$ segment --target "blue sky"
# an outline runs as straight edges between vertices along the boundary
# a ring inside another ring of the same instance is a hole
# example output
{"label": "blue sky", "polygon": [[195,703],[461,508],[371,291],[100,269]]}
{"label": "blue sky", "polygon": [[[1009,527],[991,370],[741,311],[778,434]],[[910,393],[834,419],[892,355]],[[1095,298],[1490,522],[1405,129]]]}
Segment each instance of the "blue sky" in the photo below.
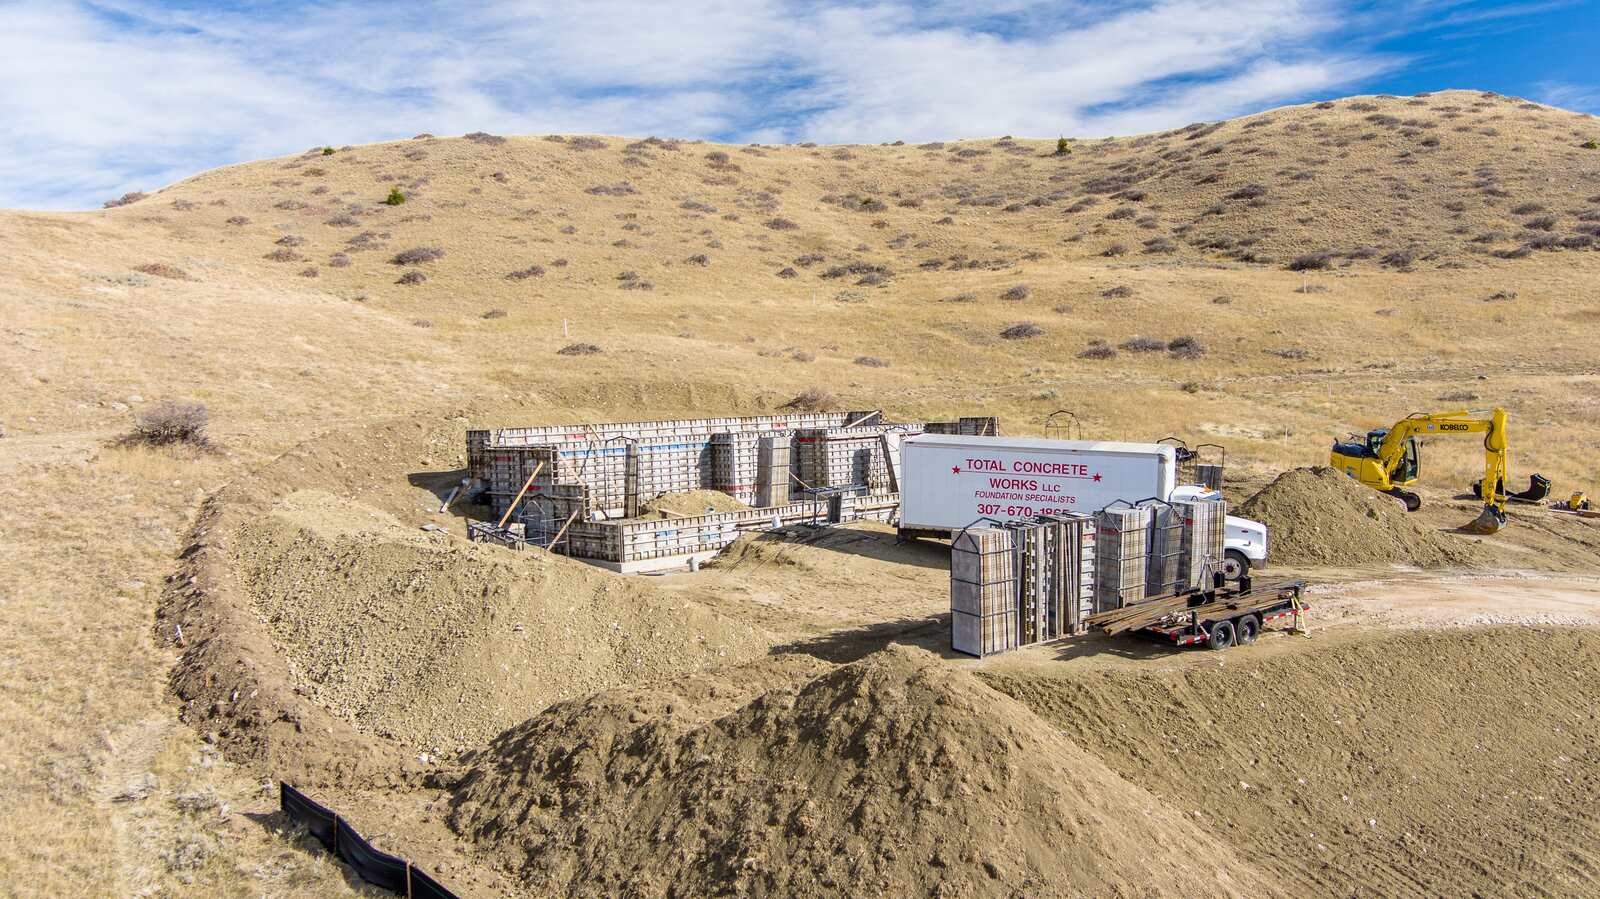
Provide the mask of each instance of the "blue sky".
{"label": "blue sky", "polygon": [[117,0],[89,3],[0,1],[0,207],[87,209],[128,190],[152,189],[207,168],[333,144],[466,132],[650,134],[738,142],[870,142],[1000,135],[1047,137],[1136,133],[1247,113],[1288,103],[1359,93],[1411,93],[1455,87],[1490,90],[1600,114],[1594,47],[1600,46],[1600,0],[1528,0],[1521,2],[1305,0],[1151,0],[1147,2],[846,2],[830,0],[590,0],[580,3],[444,0],[426,3],[326,2],[208,3]]}

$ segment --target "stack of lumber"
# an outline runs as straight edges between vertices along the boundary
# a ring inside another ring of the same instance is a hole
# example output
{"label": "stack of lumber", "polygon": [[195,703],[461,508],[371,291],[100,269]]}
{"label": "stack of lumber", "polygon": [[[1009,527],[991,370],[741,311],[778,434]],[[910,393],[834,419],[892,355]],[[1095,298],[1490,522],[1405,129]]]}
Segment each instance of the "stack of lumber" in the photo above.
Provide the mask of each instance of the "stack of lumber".
{"label": "stack of lumber", "polygon": [[1146,627],[1170,615],[1185,612],[1189,607],[1189,594],[1154,599],[1104,611],[1088,617],[1085,623],[1091,628],[1098,629],[1109,636]]}

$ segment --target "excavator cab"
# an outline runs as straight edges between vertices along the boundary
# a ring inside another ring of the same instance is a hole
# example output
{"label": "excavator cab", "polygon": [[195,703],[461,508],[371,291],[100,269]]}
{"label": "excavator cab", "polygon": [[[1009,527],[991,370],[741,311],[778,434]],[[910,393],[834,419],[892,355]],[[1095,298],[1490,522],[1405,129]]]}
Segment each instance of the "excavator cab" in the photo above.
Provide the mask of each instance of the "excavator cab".
{"label": "excavator cab", "polygon": [[1415,482],[1420,476],[1420,459],[1419,444],[1416,437],[1411,437],[1406,441],[1402,458],[1391,478],[1394,483],[1409,484]]}
{"label": "excavator cab", "polygon": [[1421,497],[1403,487],[1416,482],[1420,473],[1420,453],[1417,437],[1409,437],[1403,442],[1399,458],[1390,471],[1385,464],[1382,448],[1390,432],[1391,428],[1380,428],[1369,431],[1366,435],[1352,434],[1347,442],[1336,442],[1332,448],[1331,465],[1366,485],[1400,500],[1410,512],[1421,507]]}

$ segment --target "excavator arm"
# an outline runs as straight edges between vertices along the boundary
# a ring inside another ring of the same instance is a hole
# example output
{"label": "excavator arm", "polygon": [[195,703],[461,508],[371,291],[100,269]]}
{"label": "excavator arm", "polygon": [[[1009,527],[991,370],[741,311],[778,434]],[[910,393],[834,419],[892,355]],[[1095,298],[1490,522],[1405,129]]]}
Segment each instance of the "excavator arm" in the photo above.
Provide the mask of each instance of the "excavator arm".
{"label": "excavator arm", "polygon": [[[1415,461],[1415,455],[1409,452],[1414,438],[1432,435],[1458,435],[1482,433],[1485,455],[1483,479],[1475,484],[1475,493],[1485,502],[1484,511],[1467,529],[1479,533],[1494,533],[1504,524],[1509,450],[1506,411],[1500,407],[1489,410],[1456,410],[1433,413],[1413,413],[1382,433],[1382,440],[1354,465],[1346,446],[1335,445],[1332,463],[1359,478],[1363,483],[1402,499],[1411,511],[1420,506],[1420,498],[1401,488],[1415,480],[1415,471],[1405,472],[1407,459]],[[1548,493],[1548,481],[1535,474],[1528,490],[1516,497],[1535,502]],[[1371,439],[1375,440],[1380,432],[1373,432]]]}
{"label": "excavator arm", "polygon": [[1459,410],[1436,413],[1415,413],[1398,422],[1390,429],[1378,451],[1379,460],[1387,475],[1393,476],[1403,460],[1408,441],[1413,437],[1435,435],[1484,434],[1485,474],[1476,493],[1503,512],[1505,502],[1504,481],[1507,474],[1509,450],[1507,435],[1508,416],[1503,408],[1485,411]]}

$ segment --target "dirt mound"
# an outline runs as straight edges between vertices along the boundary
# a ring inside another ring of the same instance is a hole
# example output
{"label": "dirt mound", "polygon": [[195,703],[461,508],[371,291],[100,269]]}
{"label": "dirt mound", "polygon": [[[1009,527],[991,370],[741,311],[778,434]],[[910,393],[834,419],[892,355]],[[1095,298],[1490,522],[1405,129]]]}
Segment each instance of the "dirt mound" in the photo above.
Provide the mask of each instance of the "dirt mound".
{"label": "dirt mound", "polygon": [[1384,496],[1329,467],[1288,470],[1239,507],[1236,514],[1265,523],[1269,529],[1269,545],[1272,562],[1294,565],[1343,565],[1396,564],[1431,567],[1472,564],[1479,556],[1472,543],[1418,523],[1397,501]]}
{"label": "dirt mound", "polygon": [[640,518],[655,518],[697,516],[706,514],[708,510],[715,512],[725,512],[749,509],[748,505],[725,493],[712,490],[693,490],[661,494],[645,503],[641,508]]}
{"label": "dirt mound", "polygon": [[1586,628],[1502,627],[1481,629],[1368,635],[1348,640],[1322,634],[1295,653],[1250,652],[1227,656],[1227,664],[1069,671],[1060,665],[1032,672],[984,672],[981,679],[1025,704],[1131,782],[1162,796],[1216,834],[1226,834],[1239,853],[1274,874],[1277,885],[1296,896],[1596,896],[1600,889],[1600,723],[1593,702],[1593,673],[1600,665],[1600,632]]}
{"label": "dirt mound", "polygon": [[1134,787],[1018,703],[924,651],[895,647],[788,689],[771,691],[714,720],[698,719],[671,692],[612,693],[555,707],[499,739],[458,785],[452,826],[523,876],[534,893],[555,895],[835,895],[862,890],[888,895],[1276,895],[1251,865],[1144,790]]}
{"label": "dirt mound", "polygon": [[784,535],[750,533],[739,536],[709,563],[709,567],[729,570],[772,567],[806,571],[814,570],[815,566],[806,558],[796,551],[796,547],[803,544]]}
{"label": "dirt mound", "polygon": [[338,718],[416,749],[446,753],[478,745],[554,702],[601,689],[668,678],[707,666],[734,664],[766,652],[771,640],[759,630],[724,618],[693,602],[665,595],[645,581],[617,576],[541,553],[517,554],[403,527],[390,516],[323,493],[304,491],[287,496],[269,513],[241,527],[232,552],[238,580],[302,691]]}

